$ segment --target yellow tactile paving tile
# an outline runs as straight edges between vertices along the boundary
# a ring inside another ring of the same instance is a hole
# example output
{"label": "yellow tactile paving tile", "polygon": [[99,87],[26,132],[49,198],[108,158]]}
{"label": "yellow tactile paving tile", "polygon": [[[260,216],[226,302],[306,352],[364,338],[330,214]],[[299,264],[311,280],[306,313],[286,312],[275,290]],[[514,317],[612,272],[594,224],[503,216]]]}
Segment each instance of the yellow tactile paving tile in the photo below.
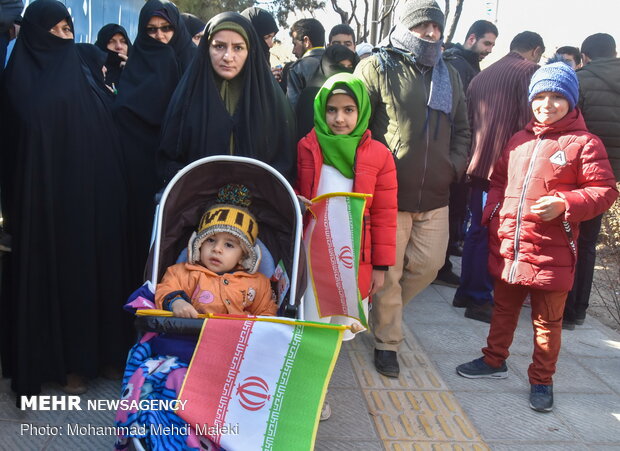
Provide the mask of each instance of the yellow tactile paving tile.
{"label": "yellow tactile paving tile", "polygon": [[364,394],[379,435],[382,440],[461,441],[480,441],[479,435],[467,417],[463,412],[451,393],[442,391],[436,392],[402,390],[379,390],[364,390]]}
{"label": "yellow tactile paving tile", "polygon": [[400,442],[384,442],[387,451],[490,451],[489,447],[483,443],[422,443]]}
{"label": "yellow tactile paving tile", "polygon": [[441,378],[413,335],[407,330],[405,341],[399,353],[401,373],[398,379],[384,377],[375,371],[372,356],[373,344],[371,334],[365,334],[348,347],[348,352],[378,433],[386,449],[391,451],[420,450],[489,450],[488,446],[484,443],[454,396]]}

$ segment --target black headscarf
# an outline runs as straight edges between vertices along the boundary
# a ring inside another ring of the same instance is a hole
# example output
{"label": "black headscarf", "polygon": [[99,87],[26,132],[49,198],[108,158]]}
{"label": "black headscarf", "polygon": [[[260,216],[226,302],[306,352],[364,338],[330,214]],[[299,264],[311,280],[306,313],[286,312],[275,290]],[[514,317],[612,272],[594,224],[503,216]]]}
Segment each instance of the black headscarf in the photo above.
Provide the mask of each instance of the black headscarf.
{"label": "black headscarf", "polygon": [[[129,200],[134,228],[132,243],[135,266],[132,270],[137,285],[141,283],[150,242],[151,230],[155,206],[154,197],[160,186],[158,181],[156,167],[156,153],[159,143],[160,128],[170,99],[185,70],[189,67],[197,48],[193,43],[176,7],[172,2],[165,0],[149,0],[144,4],[139,17],[139,30],[127,63],[122,73],[114,106],[115,118],[120,131],[129,175]],[[158,41],[147,34],[146,29],[150,19],[155,15],[165,17],[174,28],[174,34],[167,44]]]}
{"label": "black headscarf", "polygon": [[192,14],[188,13],[182,13],[181,16],[189,33],[192,38],[197,34],[201,32],[205,29],[206,23],[196,16]]}
{"label": "black headscarf", "polygon": [[[290,180],[294,177],[296,153],[294,138],[294,122],[291,109],[284,95],[272,75],[258,44],[259,38],[248,20],[237,13],[227,12],[216,16],[209,21],[193,65],[180,83],[170,103],[162,131],[162,139],[159,154],[160,172],[166,182],[182,167],[200,158],[211,155],[227,155],[231,153],[230,143],[232,134],[234,146],[233,154],[255,158],[270,164]],[[211,32],[224,22],[232,22],[243,28],[249,40],[249,51],[243,70],[237,77],[244,77],[240,80],[241,92],[234,115],[229,114],[218,89],[218,78],[213,69],[209,55]]]}
{"label": "black headscarf", "polygon": [[[353,73],[354,68],[360,61],[359,57],[355,52],[344,46],[338,44],[327,47],[321,59],[321,64],[314,75],[300,94],[296,108],[298,139],[302,138],[314,128],[314,98],[327,79],[338,73],[344,72]],[[343,60],[348,60],[353,64],[353,68],[346,68],[340,64]]]}
{"label": "black headscarf", "polygon": [[[127,63],[121,77],[116,105],[116,109],[127,109],[151,125],[156,125],[160,124],[171,95],[185,70],[189,67],[196,49],[175,5],[171,2],[166,0],[148,0],[142,8],[139,17],[138,33]],[[167,44],[162,43],[147,34],[146,29],[150,19],[159,11],[164,11],[174,29],[174,34]]]}
{"label": "black headscarf", "polygon": [[247,18],[252,24],[258,36],[261,48],[266,57],[266,58],[269,63],[270,55],[270,50],[263,37],[272,33],[277,33],[279,29],[274,17],[268,12],[258,7],[251,7],[244,10],[241,15]]}
{"label": "black headscarf", "polygon": [[[359,63],[360,59],[357,53],[342,45],[337,44],[327,47],[321,59],[321,64],[317,79],[312,81],[312,84],[316,86],[321,87],[326,80],[337,73],[346,72],[353,73],[355,66]],[[347,59],[352,63],[353,67],[349,69],[339,64]]]}
{"label": "black headscarf", "polygon": [[121,64],[124,60],[119,57],[117,52],[108,49],[107,45],[112,37],[117,34],[121,34],[127,42],[128,48],[128,55],[132,48],[132,45],[125,28],[117,24],[111,23],[104,26],[99,30],[96,41],[94,45],[96,46],[107,54],[107,58],[105,64],[107,70],[105,78],[105,82],[110,86],[114,85],[118,86],[119,81],[122,70]]}
{"label": "black headscarf", "polygon": [[0,150],[1,186],[4,226],[13,237],[12,250],[4,259],[0,305],[0,346],[3,375],[12,377],[12,388],[19,394],[30,395],[38,393],[42,382],[53,381],[63,383],[67,373],[74,372],[90,377],[96,376],[101,365],[114,363],[122,365],[132,334],[130,318],[125,318],[122,307],[129,291],[124,281],[126,257],[126,188],[119,142],[104,95],[94,81],[94,75],[82,60],[73,39],[61,39],[48,31],[64,18],[72,28],[71,18],[64,4],[54,0],[36,0],[26,9],[20,34],[0,87],[0,134],[3,140]]}

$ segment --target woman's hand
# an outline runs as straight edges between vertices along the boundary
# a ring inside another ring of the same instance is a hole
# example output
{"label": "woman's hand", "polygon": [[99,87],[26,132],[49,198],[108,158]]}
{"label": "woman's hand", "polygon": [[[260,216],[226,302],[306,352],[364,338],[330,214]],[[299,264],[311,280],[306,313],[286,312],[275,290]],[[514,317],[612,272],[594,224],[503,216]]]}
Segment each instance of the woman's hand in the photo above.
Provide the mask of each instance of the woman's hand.
{"label": "woman's hand", "polygon": [[553,196],[543,196],[537,200],[535,204],[531,208],[531,212],[539,216],[544,221],[551,221],[563,213],[566,208],[564,200],[559,197]]}
{"label": "woman's hand", "polygon": [[282,80],[282,70],[283,72],[282,66],[275,66],[277,67],[272,67],[271,70],[272,73],[277,82],[280,83]]}
{"label": "woman's hand", "polygon": [[118,53],[118,55],[122,60],[119,65],[122,69],[125,66],[128,59],[128,56],[124,54],[120,53]]}
{"label": "woman's hand", "polygon": [[371,296],[375,294],[380,289],[381,289],[384,283],[386,271],[372,269],[371,283],[370,288],[371,288],[370,293]]}
{"label": "woman's hand", "polygon": [[197,318],[198,314],[197,310],[189,303],[182,299],[176,299],[172,304],[172,310],[175,317],[186,318]]}

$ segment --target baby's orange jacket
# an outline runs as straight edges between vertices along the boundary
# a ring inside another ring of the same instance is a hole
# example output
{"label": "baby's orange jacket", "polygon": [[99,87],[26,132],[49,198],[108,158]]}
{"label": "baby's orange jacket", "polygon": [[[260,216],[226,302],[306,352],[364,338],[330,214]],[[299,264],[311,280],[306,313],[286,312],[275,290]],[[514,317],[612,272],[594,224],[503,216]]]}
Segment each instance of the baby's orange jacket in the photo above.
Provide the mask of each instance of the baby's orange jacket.
{"label": "baby's orange jacket", "polygon": [[185,263],[179,263],[169,267],[161,281],[157,286],[155,296],[157,308],[162,309],[164,302],[179,295],[192,304],[199,313],[220,313],[229,314],[274,316],[278,310],[270,283],[266,276],[260,273],[252,274],[242,271],[237,271],[220,275],[211,271],[200,265]]}

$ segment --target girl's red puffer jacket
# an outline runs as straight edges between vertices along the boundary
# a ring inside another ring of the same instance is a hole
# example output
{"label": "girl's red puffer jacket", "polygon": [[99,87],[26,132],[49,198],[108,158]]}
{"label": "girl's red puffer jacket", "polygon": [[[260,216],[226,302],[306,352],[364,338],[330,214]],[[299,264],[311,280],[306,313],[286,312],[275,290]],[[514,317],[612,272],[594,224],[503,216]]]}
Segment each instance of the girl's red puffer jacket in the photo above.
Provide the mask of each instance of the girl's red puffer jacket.
{"label": "girl's red puffer jacket", "polygon": [[[370,194],[374,196],[367,199],[364,215],[364,226],[362,238],[361,257],[358,280],[360,292],[363,299],[369,295],[372,267],[387,267],[395,264],[397,213],[397,183],[394,159],[390,151],[381,143],[372,139],[371,132],[367,130],[360,141],[356,151],[354,173],[353,192]],[[309,199],[316,197],[323,162],[323,158],[316,134],[314,129],[298,142],[297,178],[295,189],[297,193]]]}
{"label": "girl's red puffer jacket", "polygon": [[[581,113],[576,109],[557,122],[547,126],[533,121],[512,137],[495,166],[491,178],[491,183],[482,221],[489,226],[489,270],[492,276],[508,283],[530,286],[534,288],[552,291],[568,291],[572,288],[576,261],[578,229],[580,222],[596,217],[608,209],[618,196],[614,177],[605,148],[599,138],[588,132]],[[541,196],[559,196],[565,201],[566,211],[554,220],[544,222],[529,210]]]}

